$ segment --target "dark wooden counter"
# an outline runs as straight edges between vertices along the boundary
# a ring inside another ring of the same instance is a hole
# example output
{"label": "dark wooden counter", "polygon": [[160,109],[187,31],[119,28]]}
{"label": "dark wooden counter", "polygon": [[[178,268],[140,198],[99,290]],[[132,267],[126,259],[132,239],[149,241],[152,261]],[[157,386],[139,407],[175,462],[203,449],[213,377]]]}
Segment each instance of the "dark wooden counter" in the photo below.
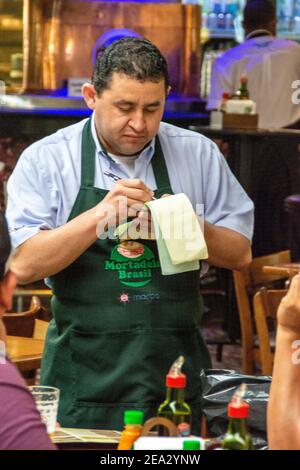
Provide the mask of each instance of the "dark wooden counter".
{"label": "dark wooden counter", "polygon": [[204,126],[190,126],[190,129],[199,132],[216,141],[224,153],[228,163],[233,172],[255,204],[255,227],[253,241],[253,255],[258,256],[289,248],[287,233],[288,221],[288,215],[284,210],[283,203],[286,196],[300,192],[300,131],[287,129],[260,129],[256,130],[234,129],[216,129]]}
{"label": "dark wooden counter", "polygon": [[[82,98],[73,98],[58,94],[53,93],[52,95],[7,95],[4,99],[3,103],[0,102],[0,138],[3,136],[23,136],[27,138],[33,137],[36,140],[51,134],[61,128],[75,123],[91,115],[91,110],[87,108],[86,104]],[[170,95],[166,101],[163,121],[186,128],[190,125],[195,124],[205,125],[209,123],[209,113],[205,110],[206,102],[198,98],[181,98],[175,95]]]}

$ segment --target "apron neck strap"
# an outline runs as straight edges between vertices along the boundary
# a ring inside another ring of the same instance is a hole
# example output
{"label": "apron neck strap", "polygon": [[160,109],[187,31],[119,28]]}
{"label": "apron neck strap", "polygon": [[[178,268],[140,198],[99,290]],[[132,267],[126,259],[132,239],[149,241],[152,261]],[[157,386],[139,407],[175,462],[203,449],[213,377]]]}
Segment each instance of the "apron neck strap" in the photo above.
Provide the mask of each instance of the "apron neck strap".
{"label": "apron neck strap", "polygon": [[[95,170],[95,159],[96,147],[91,130],[91,118],[84,125],[82,136],[81,151],[81,186],[92,187],[94,186]],[[171,186],[167,169],[161,145],[158,136],[155,137],[155,147],[154,154],[151,161],[154,174],[156,180],[157,188],[166,188]]]}
{"label": "apron neck strap", "polygon": [[167,169],[164,156],[159,138],[160,137],[156,136],[155,141],[155,150],[151,162],[154,174],[156,181],[157,188],[170,188],[171,186]]}
{"label": "apron neck strap", "polygon": [[88,119],[84,126],[82,135],[81,152],[81,186],[94,187],[95,171],[95,160],[96,146],[94,140],[92,136],[91,127],[91,119]]}

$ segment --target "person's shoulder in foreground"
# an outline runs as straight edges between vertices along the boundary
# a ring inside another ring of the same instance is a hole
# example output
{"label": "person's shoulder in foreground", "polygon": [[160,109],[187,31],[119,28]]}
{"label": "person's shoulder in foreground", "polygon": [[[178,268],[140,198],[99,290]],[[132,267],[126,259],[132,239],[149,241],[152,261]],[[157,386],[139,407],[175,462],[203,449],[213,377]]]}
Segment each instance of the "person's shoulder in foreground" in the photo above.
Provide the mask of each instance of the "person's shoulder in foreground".
{"label": "person's shoulder in foreground", "polygon": [[298,274],[292,279],[290,287],[287,293],[282,299],[277,312],[277,327],[275,353],[272,381],[268,406],[268,440],[269,448],[273,450],[300,450],[300,275]]}
{"label": "person's shoulder in foreground", "polygon": [[12,299],[13,291],[17,283],[17,278],[15,274],[11,269],[12,249],[6,221],[0,210],[0,411],[0,450],[54,450],[54,446],[51,443],[32,396],[26,386],[24,381],[14,366],[6,357],[6,332],[2,317],[6,310],[12,309]]}
{"label": "person's shoulder in foreground", "polygon": [[12,363],[7,359],[0,362],[0,407],[1,411],[0,428],[0,450],[55,450],[55,446],[51,442],[47,434],[46,429],[35,406],[34,401],[23,380]]}

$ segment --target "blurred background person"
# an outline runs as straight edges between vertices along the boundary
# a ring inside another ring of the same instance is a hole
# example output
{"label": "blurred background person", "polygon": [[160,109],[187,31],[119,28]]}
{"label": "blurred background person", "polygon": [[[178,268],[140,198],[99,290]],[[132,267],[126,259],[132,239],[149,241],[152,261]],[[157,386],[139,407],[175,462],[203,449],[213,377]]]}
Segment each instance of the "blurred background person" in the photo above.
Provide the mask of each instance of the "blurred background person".
{"label": "blurred background person", "polygon": [[246,38],[243,43],[227,51],[216,59],[213,69],[210,95],[208,99],[207,110],[218,109],[223,93],[234,94],[240,87],[241,76],[246,75],[251,99],[256,102],[259,116],[259,127],[264,128],[275,127],[279,128],[286,127],[300,128],[300,106],[293,97],[297,93],[292,86],[300,77],[300,45],[292,40],[276,38],[276,10],[271,0],[248,0],[245,6],[243,26],[245,31]]}
{"label": "blurred background person", "polygon": [[3,316],[4,312],[12,307],[12,297],[13,291],[16,285],[16,277],[14,273],[9,270],[9,266],[11,257],[11,246],[6,221],[3,215],[0,212],[0,408],[1,412],[0,429],[0,450],[54,450],[55,448],[48,436],[45,426],[42,422],[40,416],[33,399],[23,379],[15,367],[6,356],[5,351],[5,342],[6,338],[5,327],[1,317]]}

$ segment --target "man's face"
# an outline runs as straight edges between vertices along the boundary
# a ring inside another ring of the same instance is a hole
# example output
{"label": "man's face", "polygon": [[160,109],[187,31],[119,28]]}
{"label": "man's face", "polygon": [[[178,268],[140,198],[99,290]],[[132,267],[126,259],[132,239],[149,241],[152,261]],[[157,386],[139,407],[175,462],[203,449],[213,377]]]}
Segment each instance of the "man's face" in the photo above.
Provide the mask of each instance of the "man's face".
{"label": "man's face", "polygon": [[100,96],[95,95],[94,102],[94,106],[90,106],[95,110],[95,120],[97,132],[101,142],[109,153],[121,156],[130,156],[138,153],[150,142],[157,132],[162,118],[166,95],[165,84],[163,79],[157,83],[149,81],[141,82],[125,75],[114,72],[109,87],[102,92]]}

